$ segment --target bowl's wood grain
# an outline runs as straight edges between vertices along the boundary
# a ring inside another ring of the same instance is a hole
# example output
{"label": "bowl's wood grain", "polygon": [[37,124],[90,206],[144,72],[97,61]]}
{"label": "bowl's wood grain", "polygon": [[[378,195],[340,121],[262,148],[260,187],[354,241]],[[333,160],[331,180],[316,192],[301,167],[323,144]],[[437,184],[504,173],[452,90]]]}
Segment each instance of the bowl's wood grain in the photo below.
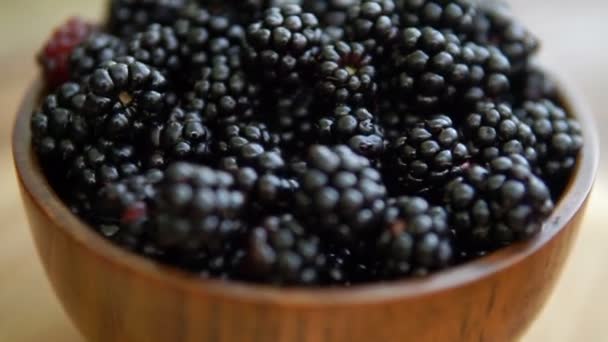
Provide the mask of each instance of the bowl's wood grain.
{"label": "bowl's wood grain", "polygon": [[169,341],[280,342],[461,341],[512,341],[522,334],[542,307],[555,284],[578,231],[597,167],[598,145],[590,115],[569,89],[563,97],[570,110],[581,119],[585,135],[585,144],[574,179],[552,218],[548,221],[542,233],[530,241],[511,246],[489,256],[426,278],[343,289],[286,289],[199,279],[191,275],[153,262],[122,250],[101,238],[67,210],[48,186],[36,163],[30,144],[29,118],[42,91],[40,82],[36,82],[27,95],[18,116],[13,137],[14,158],[24,201],[39,254],[54,289],[74,323],[90,341],[164,342]]}

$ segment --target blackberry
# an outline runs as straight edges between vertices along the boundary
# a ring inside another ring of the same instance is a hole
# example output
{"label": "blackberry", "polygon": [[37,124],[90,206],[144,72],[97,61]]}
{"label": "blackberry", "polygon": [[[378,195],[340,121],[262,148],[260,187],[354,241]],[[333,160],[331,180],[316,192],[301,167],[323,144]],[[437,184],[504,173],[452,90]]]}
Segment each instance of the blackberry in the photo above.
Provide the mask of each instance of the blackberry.
{"label": "blackberry", "polygon": [[473,163],[464,173],[463,176],[453,181],[447,186],[445,199],[450,213],[451,222],[455,229],[459,239],[476,248],[492,249],[512,242],[530,238],[540,231],[544,222],[551,213],[554,207],[549,189],[543,181],[535,176],[526,160],[519,155],[512,155],[508,157],[499,157],[491,161],[487,168]]}
{"label": "blackberry", "polygon": [[79,84],[75,83],[66,83],[45,98],[40,109],[33,112],[30,124],[31,125],[33,145],[39,157],[44,164],[70,161],[79,150],[80,146],[90,141],[90,134],[91,130],[86,119],[82,114],[84,105],[85,96]]}
{"label": "blackberry", "polygon": [[151,162],[156,167],[177,161],[206,162],[210,161],[212,157],[212,135],[211,131],[202,120],[200,113],[193,111],[187,111],[179,107],[175,107],[168,120],[161,125],[156,126],[151,129],[149,144],[153,151],[162,156],[162,162],[158,163]]}
{"label": "blackberry", "polygon": [[88,37],[94,30],[93,25],[79,18],[75,17],[70,19],[65,23],[54,31],[52,36],[47,42],[38,56],[38,64],[42,67],[46,85],[51,89],[53,89],[70,80],[70,56],[76,47]]}
{"label": "blackberry", "polygon": [[104,33],[94,33],[75,48],[70,56],[69,67],[71,79],[77,81],[81,80],[86,76],[90,74],[103,63],[125,55],[126,49],[124,42],[115,36]]}
{"label": "blackberry", "polygon": [[93,144],[86,145],[82,147],[82,151],[76,154],[67,172],[67,178],[69,182],[73,182],[77,188],[81,189],[86,192],[94,193],[106,184],[118,181],[125,177],[137,174],[141,169],[141,162],[134,147],[127,144],[120,144],[104,140],[100,140]]}
{"label": "blackberry", "polygon": [[319,284],[322,278],[322,270],[325,263],[325,259],[321,247],[321,242],[319,238],[307,232],[302,225],[290,214],[267,217],[261,224],[252,230],[250,234],[247,255],[245,259],[247,267],[253,279],[283,285]]}
{"label": "blackberry", "polygon": [[477,5],[471,0],[398,0],[397,5],[401,14],[402,25],[405,27],[423,27],[428,26],[439,30],[448,29],[459,35],[466,37],[470,34],[473,28],[474,21],[477,15]]}
{"label": "blackberry", "polygon": [[447,267],[454,261],[455,252],[454,247],[453,234],[448,223],[448,216],[444,208],[432,206],[424,199],[420,197],[399,197],[389,200],[383,221],[382,232],[377,241],[377,254],[382,266],[381,271],[385,277],[392,278],[410,275],[427,275],[429,272]]}
{"label": "blackberry", "polygon": [[371,166],[370,161],[366,158],[353,152],[349,147],[342,145],[331,147],[317,145],[310,147],[307,161],[307,169],[300,180],[300,188],[296,194],[295,201],[296,210],[307,223],[322,233],[332,235],[341,241],[352,242],[373,232],[380,219],[385,206],[386,189],[383,183],[379,172]]}
{"label": "blackberry", "polygon": [[219,255],[223,247],[242,234],[244,227],[240,219],[245,203],[245,197],[243,193],[235,189],[235,181],[230,174],[205,167],[186,163],[174,163],[167,169],[164,180],[159,186],[153,202],[154,209],[152,219],[155,227],[149,236],[152,242],[167,253],[176,257],[208,253]]}
{"label": "blackberry", "polygon": [[136,34],[130,41],[128,47],[128,53],[139,61],[157,69],[162,72],[166,77],[174,79],[182,70],[182,63],[180,53],[181,44],[173,28],[157,24],[153,24],[144,31]]}
{"label": "blackberry", "polygon": [[392,85],[400,96],[404,97],[410,107],[422,111],[435,112],[451,108],[457,98],[464,98],[465,102],[471,103],[487,97],[499,97],[510,89],[509,75],[510,71],[509,61],[496,49],[488,48],[470,43],[463,45],[457,37],[450,33],[443,33],[430,27],[420,28],[406,28],[400,34],[400,41],[399,48],[394,51],[391,59],[396,75],[392,77]]}
{"label": "blackberry", "polygon": [[376,77],[376,71],[372,61],[372,57],[367,53],[365,48],[362,44],[356,43],[348,43],[341,41],[331,45],[327,45],[322,48],[318,58],[317,65],[316,87],[320,97],[330,103],[363,104],[369,104],[373,100],[377,90]]}
{"label": "blackberry", "polygon": [[104,63],[91,74],[87,81],[87,95],[84,107],[87,116],[97,122],[96,126],[100,126],[104,137],[119,137],[127,136],[131,141],[134,131],[141,131],[142,122],[160,120],[165,115],[165,111],[173,105],[174,99],[167,91],[167,80],[159,71],[146,65],[131,57],[123,57]]}
{"label": "blackberry", "polygon": [[533,133],[536,138],[535,149],[538,154],[538,165],[540,169],[539,173],[543,178],[552,182],[561,181],[568,178],[576,163],[578,154],[583,144],[583,139],[580,125],[575,119],[569,118],[565,110],[551,101],[546,99],[534,102],[530,101],[524,103],[522,108],[516,111],[517,116],[531,127]]}
{"label": "blackberry", "polygon": [[285,163],[281,156],[278,146],[279,141],[278,136],[270,132],[266,124],[258,122],[252,122],[250,123],[232,124],[225,127],[216,141],[216,150],[221,159],[222,168],[226,170],[235,170],[239,167],[246,166],[254,167],[258,173],[263,173],[283,168]]}
{"label": "blackberry", "polygon": [[193,3],[191,3],[181,11],[178,19],[174,25],[175,32],[181,42],[181,50],[182,57],[187,64],[186,68],[189,72],[194,74],[194,81],[199,75],[198,70],[208,65],[216,55],[223,55],[229,50],[234,50],[234,48],[240,46],[245,36],[244,28],[222,12],[215,14],[210,13],[207,9]]}
{"label": "blackberry", "polygon": [[392,180],[396,181],[402,191],[408,193],[425,191],[442,186],[445,182],[454,178],[469,160],[469,153],[461,135],[448,115],[436,115],[428,118],[421,119],[415,124],[405,130],[404,134],[400,136],[391,143],[388,152],[385,156],[386,160],[384,166],[385,170]]}
{"label": "blackberry", "polygon": [[499,48],[504,55],[508,57],[515,71],[524,70],[527,65],[529,60],[539,49],[539,42],[515,17],[508,5],[501,1],[481,1],[478,7],[478,15],[475,17],[474,24],[473,40],[481,44],[486,44],[493,45]]}
{"label": "blackberry", "polygon": [[272,7],[266,10],[262,19],[250,25],[247,29],[245,55],[253,73],[257,73],[259,78],[269,83],[277,82],[284,85],[299,86],[306,75],[307,71],[314,61],[314,57],[318,51],[322,34],[318,20],[314,14],[304,12],[299,5],[286,5],[279,7]]}
{"label": "blackberry", "polygon": [[187,105],[201,112],[206,119],[218,124],[231,123],[250,118],[254,115],[259,104],[259,97],[260,89],[257,84],[249,80],[248,74],[241,68],[239,55],[233,54],[216,56],[210,65],[202,69],[202,76],[196,83],[192,91],[186,94]]}
{"label": "blackberry", "polygon": [[361,0],[304,0],[302,5],[305,10],[314,13],[320,20],[322,26],[340,27],[345,25],[347,18],[347,13],[349,8],[356,5]]}
{"label": "blackberry", "polygon": [[121,37],[128,38],[143,30],[151,24],[156,23],[163,25],[172,24],[179,12],[186,4],[186,0],[111,0],[109,9],[108,28],[110,32]]}
{"label": "blackberry", "polygon": [[467,116],[462,124],[462,131],[467,142],[467,146],[471,155],[481,162],[488,161],[500,156],[506,156],[512,154],[519,154],[525,156],[531,164],[535,164],[538,158],[538,153],[535,149],[536,138],[530,126],[523,122],[513,114],[511,107],[507,103],[497,104],[489,102],[477,104],[477,110]]}
{"label": "blackberry", "polygon": [[386,51],[390,51],[390,47],[396,38],[400,24],[396,6],[393,0],[362,0],[349,8],[346,24],[346,29],[347,37],[352,41],[362,42],[368,49],[379,55],[383,55]]}
{"label": "blackberry", "polygon": [[102,187],[96,195],[91,215],[91,221],[98,226],[103,236],[131,249],[138,248],[144,241],[150,214],[150,203],[156,192],[156,185],[163,179],[163,173],[158,170],[151,170],[145,173],[132,176],[114,183],[110,183]]}
{"label": "blackberry", "polygon": [[357,108],[342,105],[337,107],[330,116],[320,119],[317,125],[321,142],[329,144],[343,144],[348,145],[354,152],[376,160],[384,151],[385,145],[383,130],[377,123],[375,116],[365,108],[361,107]]}

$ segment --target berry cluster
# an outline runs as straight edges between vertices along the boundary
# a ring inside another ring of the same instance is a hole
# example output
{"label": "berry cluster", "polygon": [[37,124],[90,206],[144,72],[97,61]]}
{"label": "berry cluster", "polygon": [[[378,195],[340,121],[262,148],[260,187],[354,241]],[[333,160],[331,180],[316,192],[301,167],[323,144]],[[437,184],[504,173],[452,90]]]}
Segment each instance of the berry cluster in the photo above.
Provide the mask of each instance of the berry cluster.
{"label": "berry cluster", "polygon": [[208,277],[287,285],[346,285],[429,274],[463,261],[465,256],[482,255],[512,243],[528,239],[541,230],[574,169],[583,140],[580,127],[560,103],[554,81],[531,61],[540,44],[498,1],[444,0],[141,0],[111,0],[108,21],[100,28],[75,19],[58,29],[39,57],[49,91],[31,118],[34,148],[50,181],[72,210],[108,239],[133,252]]}

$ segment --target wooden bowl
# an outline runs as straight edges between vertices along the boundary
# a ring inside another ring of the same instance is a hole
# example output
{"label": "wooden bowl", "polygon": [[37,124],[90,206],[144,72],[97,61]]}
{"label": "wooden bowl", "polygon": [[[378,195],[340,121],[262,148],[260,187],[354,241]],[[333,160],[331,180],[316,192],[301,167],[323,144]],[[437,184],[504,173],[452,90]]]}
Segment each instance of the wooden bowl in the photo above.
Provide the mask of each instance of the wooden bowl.
{"label": "wooden bowl", "polygon": [[38,251],[52,285],[68,314],[85,337],[90,341],[167,342],[195,341],[224,342],[298,342],[505,341],[513,341],[526,330],[546,301],[555,284],[576,237],[598,166],[598,141],[591,115],[568,88],[561,87],[563,100],[582,123],[585,143],[575,174],[556,210],[540,234],[530,241],[513,245],[483,258],[424,278],[346,288],[286,289],[232,282],[199,279],[192,275],[127,252],[102,238],[68,210],[49,186],[37,163],[31,148],[29,118],[41,95],[42,87],[39,81],[31,87],[18,114],[13,137],[14,158],[23,198]]}

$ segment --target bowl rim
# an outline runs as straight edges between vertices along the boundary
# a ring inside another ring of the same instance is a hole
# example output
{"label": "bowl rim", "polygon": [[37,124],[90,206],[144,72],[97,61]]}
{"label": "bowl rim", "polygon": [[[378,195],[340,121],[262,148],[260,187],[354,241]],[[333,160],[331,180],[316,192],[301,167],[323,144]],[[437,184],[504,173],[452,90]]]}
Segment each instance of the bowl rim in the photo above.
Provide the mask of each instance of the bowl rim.
{"label": "bowl rim", "polygon": [[12,138],[13,154],[17,176],[22,188],[23,196],[31,197],[33,204],[69,238],[78,244],[94,257],[121,271],[135,274],[166,288],[177,289],[195,296],[229,298],[233,300],[283,306],[325,307],[356,304],[367,304],[432,295],[479,281],[517,264],[538,251],[551,240],[570,222],[589,196],[599,164],[599,139],[592,113],[575,87],[565,87],[565,79],[550,72],[558,84],[561,99],[565,106],[580,122],[583,134],[584,144],[573,176],[553,214],[546,222],[541,233],[530,240],[512,245],[475,260],[443,270],[424,278],[407,279],[358,285],[350,287],[302,287],[282,288],[270,285],[254,284],[230,280],[204,279],[175,267],[161,264],[139,255],[127,251],[103,238],[69,210],[52,190],[41,171],[31,147],[30,119],[32,111],[36,108],[43,90],[43,83],[40,78],[36,79],[29,88],[16,117]]}

